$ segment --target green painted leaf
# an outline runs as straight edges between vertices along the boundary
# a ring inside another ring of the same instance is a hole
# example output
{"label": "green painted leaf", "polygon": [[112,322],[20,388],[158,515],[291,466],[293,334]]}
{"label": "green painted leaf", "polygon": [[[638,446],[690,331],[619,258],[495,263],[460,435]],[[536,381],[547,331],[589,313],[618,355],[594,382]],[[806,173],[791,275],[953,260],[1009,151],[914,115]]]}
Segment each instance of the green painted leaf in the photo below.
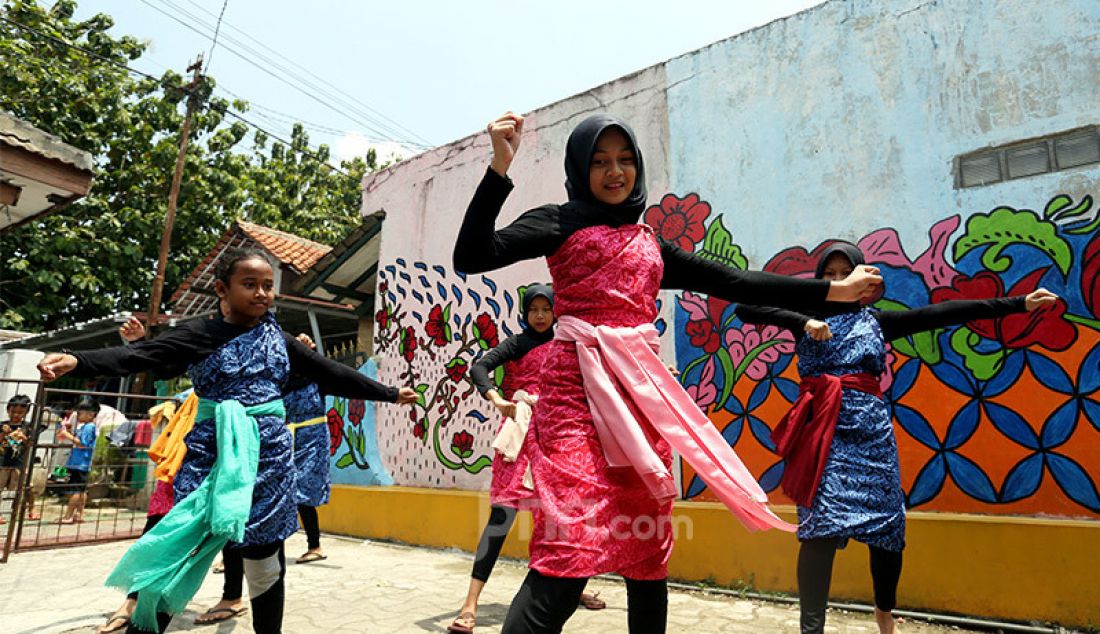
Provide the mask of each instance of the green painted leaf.
{"label": "green painted leaf", "polygon": [[1037,214],[1030,210],[1017,210],[1007,207],[1000,207],[987,214],[974,215],[967,221],[966,232],[954,245],[954,257],[956,261],[976,248],[987,247],[981,258],[983,266],[992,272],[1005,272],[1012,264],[1012,258],[1001,254],[1007,247],[1018,244],[1028,245],[1043,251],[1050,257],[1063,273],[1067,275],[1072,263],[1072,252],[1068,243],[1057,234],[1057,227],[1053,222],[1041,220]]}
{"label": "green painted leaf", "polygon": [[474,463],[465,463],[461,466],[469,473],[476,474],[491,466],[493,460],[489,457],[484,455],[478,458]]}
{"label": "green painted leaf", "polygon": [[503,365],[500,365],[494,370],[493,379],[494,384],[498,387],[502,386],[505,374],[505,371]]}
{"label": "green painted leaf", "polygon": [[702,247],[696,254],[701,258],[718,262],[737,269],[747,269],[747,260],[742,253],[740,246],[734,243],[732,234],[724,226],[719,215],[711,222],[705,234]]}
{"label": "green painted leaf", "polygon": [[350,466],[354,463],[354,458],[349,452],[341,456],[337,461],[335,465],[337,469],[344,469]]}
{"label": "green painted leaf", "polygon": [[964,325],[954,332],[950,339],[952,348],[962,356],[966,367],[972,372],[976,379],[986,381],[993,377],[1002,366],[1005,353],[1002,349],[992,353],[980,353],[975,348],[980,342],[982,337]]}
{"label": "green painted leaf", "polygon": [[722,366],[724,377],[724,382],[722,391],[716,403],[718,407],[724,406],[730,395],[736,383],[737,378],[737,373],[728,351],[724,348],[719,348],[715,354]]}

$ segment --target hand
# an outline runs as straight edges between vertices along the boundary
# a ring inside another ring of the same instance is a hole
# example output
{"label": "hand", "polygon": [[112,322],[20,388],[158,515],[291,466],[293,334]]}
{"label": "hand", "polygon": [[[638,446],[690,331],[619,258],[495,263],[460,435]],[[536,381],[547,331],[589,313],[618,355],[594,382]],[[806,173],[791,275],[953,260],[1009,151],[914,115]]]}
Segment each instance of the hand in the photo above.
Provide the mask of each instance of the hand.
{"label": "hand", "polygon": [[811,338],[816,341],[825,341],[832,338],[832,333],[827,323],[814,319],[810,319],[806,324],[804,328],[805,333]]}
{"label": "hand", "polygon": [[508,418],[514,418],[516,410],[516,403],[499,397],[497,400],[494,400],[493,404],[504,417]]}
{"label": "hand", "polygon": [[401,405],[407,405],[415,403],[418,401],[419,395],[414,389],[407,387],[400,388],[396,404]]}
{"label": "hand", "polygon": [[836,302],[857,302],[873,296],[883,281],[878,268],[873,266],[861,265],[856,267],[846,280],[832,283],[827,299]]}
{"label": "hand", "polygon": [[40,379],[44,382],[50,382],[72,371],[77,365],[77,360],[75,356],[69,354],[49,353],[38,363],[37,368],[40,373]]}
{"label": "hand", "polygon": [[316,345],[309,335],[304,333],[300,333],[296,338],[299,342],[313,350],[316,350]]}
{"label": "hand", "polygon": [[1058,296],[1044,288],[1040,288],[1028,294],[1025,298],[1025,305],[1028,312],[1032,311],[1043,306],[1051,305],[1059,300]]}
{"label": "hand", "polygon": [[131,316],[118,330],[120,337],[124,340],[131,343],[138,341],[144,338],[146,334],[145,328],[138,318]]}
{"label": "hand", "polygon": [[490,167],[501,176],[505,176],[515,156],[520,144],[524,121],[523,117],[509,111],[486,126],[490,136],[493,152],[493,158]]}

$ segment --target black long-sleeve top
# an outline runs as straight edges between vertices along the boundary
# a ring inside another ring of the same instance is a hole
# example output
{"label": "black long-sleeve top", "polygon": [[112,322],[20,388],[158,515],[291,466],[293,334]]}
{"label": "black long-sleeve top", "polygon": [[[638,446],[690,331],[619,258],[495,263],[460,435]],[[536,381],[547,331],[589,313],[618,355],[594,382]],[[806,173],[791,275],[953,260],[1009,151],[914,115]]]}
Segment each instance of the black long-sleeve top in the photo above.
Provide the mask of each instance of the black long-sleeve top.
{"label": "black long-sleeve top", "polygon": [[[575,232],[588,226],[607,225],[614,227],[623,224],[611,215],[592,211],[591,206],[583,211],[567,203],[563,205],[545,205],[526,212],[506,227],[495,231],[495,223],[513,186],[511,180],[498,174],[490,168],[486,172],[471,201],[459,232],[453,256],[454,268],[460,272],[477,273],[497,269],[519,261],[552,255]],[[691,254],[664,240],[658,238],[664,266],[661,288],[699,292],[729,300],[793,308],[810,308],[824,301],[829,291],[830,281],[810,280],[756,271],[741,271]]]}
{"label": "black long-sleeve top", "polygon": [[[1003,298],[947,301],[914,309],[895,311],[876,311],[872,313],[879,323],[886,341],[891,341],[920,332],[981,319],[992,319],[1015,313],[1026,312],[1025,296]],[[802,336],[807,322],[814,317],[787,309],[739,304],[734,311],[745,323],[776,325],[790,330],[797,337]]]}
{"label": "black long-sleeve top", "polygon": [[[122,376],[149,370],[158,378],[167,378],[183,374],[190,365],[204,359],[226,343],[248,331],[249,327],[229,323],[220,317],[212,319],[195,319],[164,332],[154,339],[123,346],[71,353],[77,358],[77,367],[69,374],[78,377]],[[344,365],[331,360],[310,349],[289,334],[283,332],[292,375],[306,377],[317,384],[322,393],[356,399],[395,402],[398,396],[398,389],[375,381]]]}
{"label": "black long-sleeve top", "polygon": [[489,390],[497,389],[490,377],[497,367],[509,361],[519,360],[534,348],[554,338],[552,329],[542,333],[538,333],[529,328],[507,338],[480,358],[470,369],[470,376],[480,394],[484,397]]}

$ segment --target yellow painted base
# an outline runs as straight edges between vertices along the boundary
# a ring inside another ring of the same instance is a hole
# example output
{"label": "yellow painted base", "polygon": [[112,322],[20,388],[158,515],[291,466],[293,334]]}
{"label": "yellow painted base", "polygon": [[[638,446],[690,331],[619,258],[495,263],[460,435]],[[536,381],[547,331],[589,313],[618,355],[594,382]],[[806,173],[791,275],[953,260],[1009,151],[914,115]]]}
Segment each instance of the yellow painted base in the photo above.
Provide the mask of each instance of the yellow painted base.
{"label": "yellow painted base", "polygon": [[[913,512],[908,515],[907,546],[899,593],[899,607],[1010,620],[1052,622],[1071,627],[1100,627],[1100,522],[1091,521]],[[488,496],[479,492],[401,487],[358,487],[334,485],[330,504],[318,510],[323,531],[435,547],[473,550],[488,517]],[[679,502],[673,516],[677,543],[670,565],[670,577],[690,581],[704,581],[761,591],[796,592],[795,564],[799,545],[793,535],[772,531],[749,534],[720,504],[700,502]],[[869,603],[872,599],[866,547],[854,542],[836,557],[830,596]],[[522,512],[503,549],[504,556],[525,558],[531,526],[530,514]],[[793,509],[779,509],[781,517],[794,522]]]}

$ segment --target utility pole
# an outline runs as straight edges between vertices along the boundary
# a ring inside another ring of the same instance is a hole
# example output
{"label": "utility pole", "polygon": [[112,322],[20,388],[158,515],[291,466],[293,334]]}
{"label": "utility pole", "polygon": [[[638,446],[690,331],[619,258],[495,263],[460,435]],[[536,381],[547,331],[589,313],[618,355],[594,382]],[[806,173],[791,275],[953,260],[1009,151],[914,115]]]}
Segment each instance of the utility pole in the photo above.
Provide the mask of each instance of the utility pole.
{"label": "utility pole", "polygon": [[198,100],[196,93],[202,79],[201,71],[203,60],[201,52],[195,61],[186,69],[192,73],[192,78],[185,90],[187,95],[186,113],[181,133],[177,160],[169,194],[165,224],[162,236],[157,268],[147,320],[146,337],[152,338],[153,330],[157,323],[165,278],[165,270],[177,205],[178,196],[182,178],[192,119]]}

